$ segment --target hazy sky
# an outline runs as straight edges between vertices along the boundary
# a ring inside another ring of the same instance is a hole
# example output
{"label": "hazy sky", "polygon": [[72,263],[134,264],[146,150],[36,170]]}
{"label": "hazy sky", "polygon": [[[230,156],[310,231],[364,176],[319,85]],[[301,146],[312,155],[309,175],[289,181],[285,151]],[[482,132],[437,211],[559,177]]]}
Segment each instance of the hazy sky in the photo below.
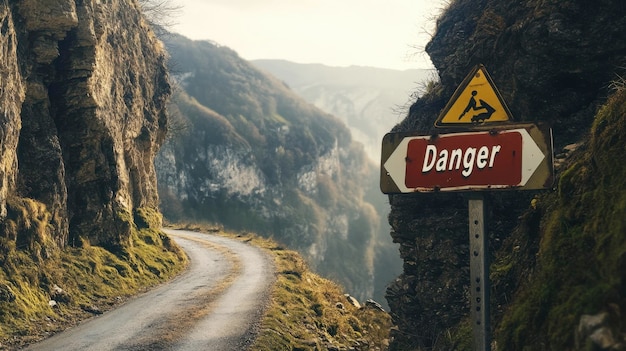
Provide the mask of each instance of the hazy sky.
{"label": "hazy sky", "polygon": [[172,30],[193,39],[209,39],[236,51],[245,59],[284,59],[300,63],[321,63],[332,66],[344,66],[355,65],[397,69],[430,68],[431,63],[423,49],[434,29],[435,18],[440,12],[444,0],[248,0],[171,0],[182,7],[177,17],[172,20],[176,23]]}

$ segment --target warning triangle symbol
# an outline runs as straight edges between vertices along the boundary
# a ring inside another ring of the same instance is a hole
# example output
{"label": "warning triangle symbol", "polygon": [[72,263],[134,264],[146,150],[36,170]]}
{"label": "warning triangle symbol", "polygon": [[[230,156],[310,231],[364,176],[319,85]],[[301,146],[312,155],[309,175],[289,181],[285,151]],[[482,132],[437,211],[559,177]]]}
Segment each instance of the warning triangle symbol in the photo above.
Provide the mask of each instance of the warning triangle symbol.
{"label": "warning triangle symbol", "polygon": [[483,65],[478,65],[472,71],[464,80],[455,92],[435,123],[437,127],[463,126],[467,127],[470,124],[481,125],[486,124],[507,122],[513,119],[509,110]]}

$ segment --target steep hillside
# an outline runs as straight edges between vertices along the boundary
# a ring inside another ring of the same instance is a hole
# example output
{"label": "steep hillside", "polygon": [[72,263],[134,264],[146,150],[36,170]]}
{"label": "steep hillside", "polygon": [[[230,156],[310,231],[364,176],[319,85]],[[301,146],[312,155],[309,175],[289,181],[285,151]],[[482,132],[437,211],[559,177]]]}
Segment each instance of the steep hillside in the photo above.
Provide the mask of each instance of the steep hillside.
{"label": "steep hillside", "polygon": [[[486,66],[517,121],[545,121],[553,127],[559,180],[554,190],[545,192],[504,192],[491,194],[488,233],[493,262],[491,266],[493,327],[498,350],[586,350],[623,349],[625,304],[624,236],[623,225],[625,217],[623,171],[624,131],[623,88],[611,89],[612,82],[623,77],[626,60],[626,8],[621,1],[523,1],[458,0],[451,2],[437,22],[437,32],[426,48],[442,80],[413,104],[406,119],[395,127],[395,131],[418,131],[425,134],[433,133],[433,122],[458,85],[474,65],[481,63]],[[387,296],[397,327],[391,349],[469,350],[471,337],[467,296],[469,281],[468,271],[467,200],[460,194],[390,195],[392,235],[400,244],[405,271],[388,290]],[[602,323],[591,325],[589,315],[605,318]]]}
{"label": "steep hillside", "polygon": [[[383,287],[392,278],[388,275],[379,277],[374,275],[385,270],[374,267],[382,249],[376,238],[380,233],[378,212],[366,199],[366,189],[373,189],[377,181],[375,167],[368,161],[361,145],[353,142],[347,127],[337,119],[305,102],[279,81],[263,73],[242,59],[233,50],[205,41],[193,41],[173,34],[166,43],[172,57],[173,69],[180,86],[171,109],[181,127],[163,148],[157,160],[157,165],[163,213],[171,220],[189,219],[222,223],[230,229],[254,231],[269,236],[301,252],[317,271],[339,281],[353,294],[361,298],[372,298],[375,285]],[[378,290],[382,299],[382,288]]]}
{"label": "steep hillside", "polygon": [[13,335],[61,328],[55,321],[71,318],[92,304],[98,304],[115,294],[126,294],[171,275],[182,258],[179,251],[157,233],[161,224],[153,159],[165,136],[167,123],[165,106],[170,93],[165,52],[142,16],[136,1],[128,0],[97,1],[49,0],[26,0],[0,2],[0,224],[0,337],[2,344]]}
{"label": "steep hillside", "polygon": [[280,60],[254,60],[252,63],[283,81],[292,89],[306,100],[319,108],[332,114],[344,122],[350,129],[354,139],[362,143],[369,157],[377,164],[380,159],[380,143],[384,134],[392,128],[407,111],[411,97],[423,93],[424,82],[435,75],[434,71],[425,69],[397,70],[355,66],[347,67],[331,67],[318,64],[301,64]]}

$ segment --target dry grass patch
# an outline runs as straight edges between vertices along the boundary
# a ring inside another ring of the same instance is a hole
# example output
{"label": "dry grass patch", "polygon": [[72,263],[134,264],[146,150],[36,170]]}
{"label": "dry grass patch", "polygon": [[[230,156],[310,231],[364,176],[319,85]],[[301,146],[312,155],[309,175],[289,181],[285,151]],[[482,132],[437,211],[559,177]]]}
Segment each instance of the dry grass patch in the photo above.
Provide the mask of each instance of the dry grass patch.
{"label": "dry grass patch", "polygon": [[348,300],[341,286],[310,271],[302,257],[296,252],[288,249],[272,240],[248,233],[222,233],[220,226],[202,225],[185,225],[183,229],[217,233],[248,242],[269,252],[273,256],[277,277],[271,296],[271,301],[263,317],[256,340],[250,350],[254,351],[297,350],[387,350],[391,320],[388,313],[372,307],[355,307]]}

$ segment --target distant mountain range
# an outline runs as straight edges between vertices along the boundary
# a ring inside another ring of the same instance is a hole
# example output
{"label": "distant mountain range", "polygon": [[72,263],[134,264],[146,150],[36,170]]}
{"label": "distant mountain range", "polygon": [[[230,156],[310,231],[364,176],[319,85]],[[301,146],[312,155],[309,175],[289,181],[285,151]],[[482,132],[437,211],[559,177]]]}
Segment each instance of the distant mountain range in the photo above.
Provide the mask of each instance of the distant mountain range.
{"label": "distant mountain range", "polygon": [[380,162],[381,137],[405,116],[411,103],[420,95],[427,81],[437,79],[434,70],[424,69],[398,70],[356,66],[344,67],[332,67],[319,64],[302,64],[281,60],[252,60],[253,64],[281,80],[303,98],[317,107],[339,118],[350,128],[353,138],[363,144],[368,155],[375,163]]}

